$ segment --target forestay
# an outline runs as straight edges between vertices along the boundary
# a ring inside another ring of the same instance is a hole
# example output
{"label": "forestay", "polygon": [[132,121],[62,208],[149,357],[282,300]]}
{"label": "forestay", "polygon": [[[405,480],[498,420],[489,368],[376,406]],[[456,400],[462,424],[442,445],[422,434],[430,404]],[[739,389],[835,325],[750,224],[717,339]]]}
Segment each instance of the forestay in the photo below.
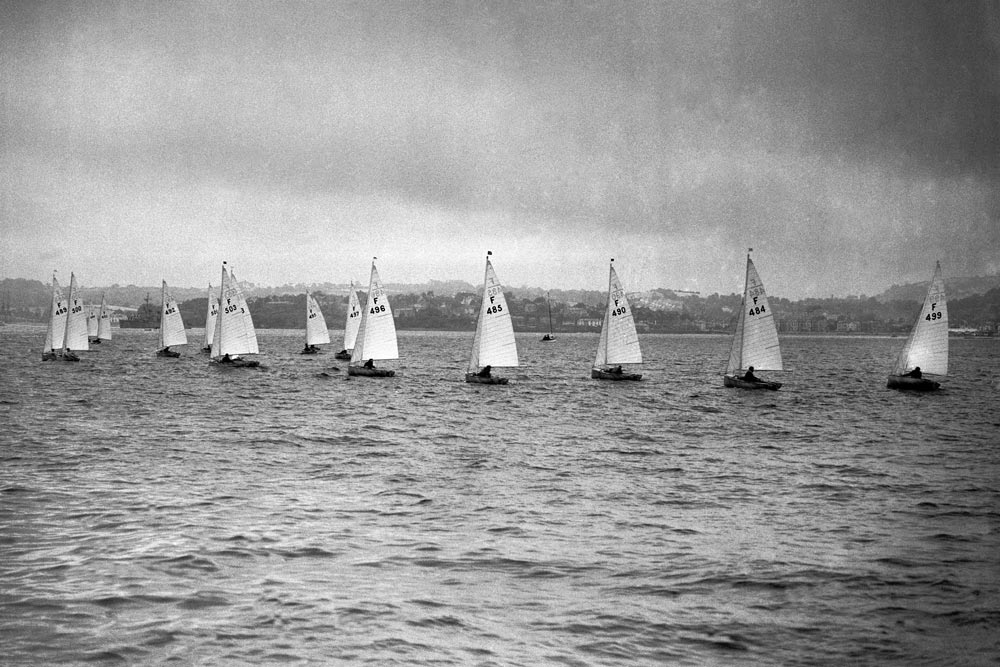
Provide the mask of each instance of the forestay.
{"label": "forestay", "polygon": [[767,370],[782,371],[783,366],[775,320],[761,278],[748,254],[747,260],[745,286],[741,311],[738,319],[727,370],[729,374],[753,366],[755,370]]}
{"label": "forestay", "polygon": [[351,356],[350,365],[357,365],[369,359],[378,360],[398,359],[398,350],[395,326],[390,304],[373,261],[371,272],[368,295],[365,307],[362,312],[361,321]]}
{"label": "forestay", "polygon": [[594,363],[595,369],[603,366],[642,362],[642,356],[633,314],[627,300],[626,293],[616,273],[612,259],[609,275],[608,299],[598,347]]}
{"label": "forestay", "polygon": [[477,326],[470,357],[469,372],[473,373],[487,365],[498,367],[515,367],[519,365],[516,344],[510,311],[507,305],[503,290],[488,256],[486,262],[483,296],[477,321]]}
{"label": "forestay", "polygon": [[918,318],[903,349],[898,358],[894,370],[894,374],[904,374],[919,365],[922,373],[946,375],[948,371],[948,318],[944,284],[939,261],[937,262],[931,282]]}

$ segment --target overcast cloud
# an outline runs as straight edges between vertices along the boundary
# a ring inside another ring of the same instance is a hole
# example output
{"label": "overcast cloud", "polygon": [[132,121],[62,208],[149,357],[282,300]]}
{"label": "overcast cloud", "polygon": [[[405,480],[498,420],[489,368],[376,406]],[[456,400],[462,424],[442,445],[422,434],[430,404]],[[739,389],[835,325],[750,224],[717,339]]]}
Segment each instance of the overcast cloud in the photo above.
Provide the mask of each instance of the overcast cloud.
{"label": "overcast cloud", "polygon": [[728,292],[741,290],[747,246],[772,294],[793,297],[877,293],[891,284],[928,279],[937,258],[949,276],[1000,272],[1000,11],[996,2],[548,2],[544,3],[150,2],[6,3],[0,37],[3,82],[0,181],[3,276],[47,280],[53,269],[76,272],[84,284],[200,285],[216,279],[222,259],[230,261],[243,279],[263,284],[363,280],[374,254],[385,282],[480,278],[485,250],[493,249],[498,275],[509,286],[604,289],[609,257],[613,256],[630,291],[658,287]]}

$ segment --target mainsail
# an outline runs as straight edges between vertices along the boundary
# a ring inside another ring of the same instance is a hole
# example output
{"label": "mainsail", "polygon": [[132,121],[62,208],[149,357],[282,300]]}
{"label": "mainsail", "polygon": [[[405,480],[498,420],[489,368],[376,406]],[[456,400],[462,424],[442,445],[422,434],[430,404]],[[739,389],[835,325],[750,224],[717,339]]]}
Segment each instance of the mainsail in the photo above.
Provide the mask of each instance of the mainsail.
{"label": "mainsail", "polygon": [[207,309],[206,316],[204,348],[211,348],[215,333],[217,319],[219,311],[219,303],[218,298],[212,290],[210,283],[208,287]]}
{"label": "mainsail", "polygon": [[937,375],[948,375],[948,317],[944,283],[939,262],[937,262],[931,282],[919,315],[906,343],[896,362],[894,374],[899,375],[908,372],[918,365],[922,372]]}
{"label": "mainsail", "polygon": [[362,317],[362,314],[357,294],[352,281],[351,285],[345,325],[344,344],[344,350],[351,351],[354,347]]}
{"label": "mainsail", "polygon": [[98,334],[99,324],[98,319],[99,315],[98,306],[91,305],[87,310],[87,333],[89,338],[96,339]]}
{"label": "mainsail", "polygon": [[498,367],[515,367],[519,365],[515,338],[510,311],[507,305],[502,285],[499,281],[489,258],[492,253],[488,252],[485,271],[483,296],[477,320],[477,325],[470,357],[469,372],[474,373],[486,365]]}
{"label": "mainsail", "polygon": [[738,318],[727,370],[728,375],[752,365],[755,370],[767,370],[782,371],[783,366],[775,320],[762,282],[749,255],[747,259],[745,286],[741,311]]}
{"label": "mainsail", "polygon": [[306,295],[306,346],[312,345],[325,344],[330,342],[329,332],[323,315],[317,302],[313,296],[307,292]]}
{"label": "mainsail", "polygon": [[378,360],[398,359],[397,339],[394,321],[388,299],[373,260],[367,299],[352,352],[350,365],[358,365],[369,359]]}
{"label": "mainsail", "polygon": [[187,344],[187,338],[181,314],[176,301],[169,293],[167,283],[163,280],[161,290],[161,304],[160,335],[159,348],[163,349],[171,346]]}
{"label": "mainsail", "polygon": [[100,306],[97,338],[100,340],[112,340],[111,314],[108,308],[106,297],[103,293]]}
{"label": "mainsail", "polygon": [[68,313],[65,324],[65,333],[63,339],[63,351],[74,351],[89,350],[89,345],[87,331],[87,317],[84,304],[76,282],[75,275],[71,273],[70,289],[68,303]]}
{"label": "mainsail", "polygon": [[213,359],[229,355],[258,354],[258,346],[255,332],[246,301],[233,273],[228,270],[224,261],[222,271],[222,280],[220,290],[220,309],[216,322],[215,333],[213,338],[211,355]]}
{"label": "mainsail", "polygon": [[62,348],[68,313],[67,303],[57,279],[53,273],[52,286],[52,294],[50,314],[43,351],[43,353],[51,353]]}
{"label": "mainsail", "polygon": [[603,366],[642,362],[642,356],[632,311],[628,303],[626,293],[616,273],[612,258],[610,267],[609,278],[608,299],[598,347],[593,368],[599,368]]}

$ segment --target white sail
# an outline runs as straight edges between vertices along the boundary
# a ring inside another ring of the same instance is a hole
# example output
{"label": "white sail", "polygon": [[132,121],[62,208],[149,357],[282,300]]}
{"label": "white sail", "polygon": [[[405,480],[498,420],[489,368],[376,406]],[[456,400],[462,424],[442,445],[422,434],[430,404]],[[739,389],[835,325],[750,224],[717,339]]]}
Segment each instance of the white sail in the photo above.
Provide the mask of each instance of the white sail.
{"label": "white sail", "polygon": [[511,316],[502,287],[491,264],[488,253],[485,271],[483,296],[477,320],[477,325],[469,365],[469,372],[474,373],[486,365],[497,367],[517,367],[519,363]]}
{"label": "white sail", "polygon": [[54,274],[52,284],[52,294],[50,314],[46,335],[43,352],[49,353],[62,348],[65,333],[68,310],[67,304],[60,286]]}
{"label": "white sail", "polygon": [[219,310],[212,344],[211,357],[218,358],[227,355],[257,354],[258,350],[256,335],[245,299],[233,274],[229,271],[224,262],[222,272],[222,281],[220,289]]}
{"label": "white sail", "polygon": [[160,349],[177,345],[183,345],[187,343],[187,339],[181,314],[176,301],[169,292],[165,280],[162,281],[161,294]]}
{"label": "white sail", "polygon": [[397,339],[394,321],[387,296],[373,261],[366,304],[363,310],[356,339],[351,355],[350,365],[358,365],[369,359],[377,360],[398,359]]}
{"label": "white sail", "polygon": [[216,325],[219,309],[219,300],[209,284],[208,291],[205,331],[205,336],[204,347],[211,348],[215,333]]}
{"label": "white sail", "polygon": [[598,347],[593,368],[599,368],[603,366],[642,362],[642,356],[632,311],[627,299],[626,293],[618,277],[612,260],[609,275],[608,299]]}
{"label": "white sail", "polygon": [[939,261],[938,261],[918,318],[902,351],[897,360],[893,374],[904,374],[918,365],[922,372],[937,375],[946,375],[948,371],[948,316],[944,285]]}
{"label": "white sail", "polygon": [[72,351],[89,350],[89,345],[87,333],[87,314],[83,300],[76,283],[75,274],[71,274],[70,290],[68,301],[68,314],[66,319],[65,334],[63,340],[63,351]]}
{"label": "white sail", "polygon": [[747,259],[745,286],[740,314],[738,319],[727,370],[729,375],[753,365],[755,370],[767,370],[782,371],[783,366],[775,320],[762,282],[748,254]]}
{"label": "white sail", "polygon": [[101,340],[112,340],[111,314],[107,304],[106,297],[103,293],[98,318],[98,327],[97,338]]}
{"label": "white sail", "polygon": [[329,331],[326,324],[325,319],[315,298],[307,292],[306,295],[306,345],[312,345],[325,344],[330,342]]}
{"label": "white sail", "polygon": [[359,300],[352,281],[351,285],[345,325],[344,344],[344,350],[351,351],[354,347],[361,321],[362,314]]}
{"label": "white sail", "polygon": [[96,338],[97,336],[99,324],[98,321],[98,311],[97,306],[92,305],[87,308],[87,333],[89,338]]}

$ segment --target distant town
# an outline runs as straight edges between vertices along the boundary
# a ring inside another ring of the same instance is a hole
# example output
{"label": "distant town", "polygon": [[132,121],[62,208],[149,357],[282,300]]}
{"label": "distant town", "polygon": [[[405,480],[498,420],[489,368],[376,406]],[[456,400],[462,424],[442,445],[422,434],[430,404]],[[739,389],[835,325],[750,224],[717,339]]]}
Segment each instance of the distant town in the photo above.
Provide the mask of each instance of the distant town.
{"label": "distant town", "polygon": [[[769,297],[781,333],[792,334],[896,335],[909,333],[927,285],[915,284],[892,288],[877,296],[813,298],[794,301],[778,297]],[[705,295],[683,290],[657,289],[628,295],[640,333],[732,333],[741,295]],[[599,291],[516,288],[506,291],[516,331],[599,332],[607,295]],[[431,330],[473,330],[481,294],[464,282],[438,282],[422,285],[387,286],[398,329]],[[256,326],[260,328],[304,329],[305,291],[317,298],[330,329],[343,328],[350,285],[306,285],[261,288],[247,283],[248,300]],[[949,280],[949,325],[954,335],[997,336],[1000,323],[1000,276]],[[99,304],[103,295],[114,309],[114,320],[124,326],[156,328],[159,321],[160,287],[115,286],[82,290],[89,303]],[[51,287],[38,281],[6,278],[0,282],[0,322],[43,322],[51,304]],[[206,289],[171,288],[171,294],[178,300],[186,327],[203,327],[207,309]],[[364,289],[358,290],[363,305]]]}

